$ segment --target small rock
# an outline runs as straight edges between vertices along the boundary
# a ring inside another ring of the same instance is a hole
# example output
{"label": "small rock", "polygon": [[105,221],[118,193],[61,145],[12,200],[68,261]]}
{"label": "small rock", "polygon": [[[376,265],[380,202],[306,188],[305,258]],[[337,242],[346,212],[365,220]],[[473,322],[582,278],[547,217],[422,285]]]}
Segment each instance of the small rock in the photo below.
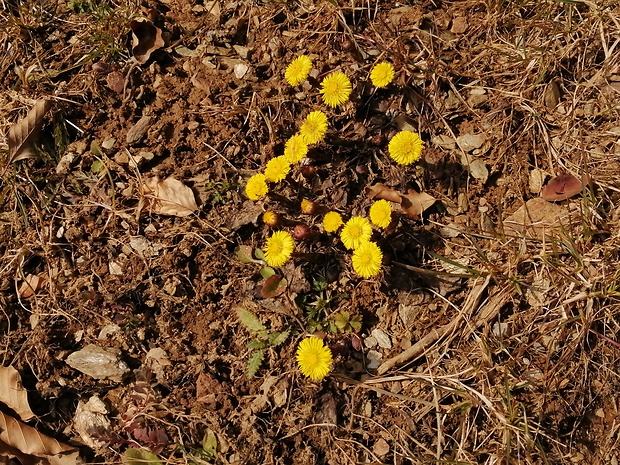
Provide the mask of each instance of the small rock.
{"label": "small rock", "polygon": [[454,150],[456,147],[456,143],[454,139],[448,135],[442,134],[437,136],[433,136],[431,139],[431,143],[436,146],[449,150]]}
{"label": "small rock", "polygon": [[87,402],[79,401],[75,413],[73,420],[73,428],[80,436],[83,442],[88,446],[96,450],[102,449],[107,445],[107,441],[101,439],[110,428],[111,424],[110,420],[106,416],[109,412],[101,399],[95,395],[90,398]]}
{"label": "small rock", "polygon": [[376,328],[374,328],[370,336],[375,338],[379,346],[380,347],[386,349],[391,349],[392,347],[392,343],[390,338],[383,330]]}
{"label": "small rock", "polygon": [[458,137],[457,140],[458,145],[466,152],[470,152],[481,147],[485,143],[486,137],[480,134],[465,134]]}
{"label": "small rock", "polygon": [[461,34],[465,33],[468,29],[468,23],[466,18],[464,17],[457,17],[453,19],[452,23],[451,32],[457,34]]}
{"label": "small rock", "polygon": [[440,229],[440,235],[445,238],[452,238],[457,237],[460,233],[461,235],[461,229],[459,225],[456,223],[452,222],[445,226]]}
{"label": "small rock", "polygon": [[377,346],[377,340],[376,338],[372,336],[369,336],[364,339],[364,345],[368,348],[373,348]]}
{"label": "small rock", "polygon": [[475,108],[482,106],[488,99],[487,91],[483,88],[475,88],[471,90],[467,101],[469,105]]}
{"label": "small rock", "polygon": [[111,324],[104,326],[100,331],[99,335],[98,336],[98,340],[103,341],[104,341],[111,335],[122,332],[122,331],[121,327],[115,324]]}
{"label": "small rock", "polygon": [[143,116],[127,133],[126,137],[126,141],[130,146],[142,140],[145,136],[148,130],[151,121],[151,117],[147,116]]}
{"label": "small rock", "polygon": [[381,364],[382,362],[382,355],[380,352],[373,350],[369,350],[367,354],[367,368],[370,370],[374,370],[378,368]]}
{"label": "small rock", "polygon": [[69,355],[66,360],[66,363],[73,368],[83,373],[96,379],[109,379],[116,382],[121,382],[123,376],[130,371],[126,364],[119,357],[121,352],[117,349],[105,348],[93,345],[88,345],[82,349]]}
{"label": "small rock", "polygon": [[384,456],[389,453],[390,449],[389,444],[382,438],[380,438],[380,439],[376,441],[373,447],[373,453],[380,457]]}
{"label": "small rock", "polygon": [[233,45],[233,49],[237,52],[240,57],[245,60],[249,59],[250,56],[252,51],[250,48],[244,46],[238,45]]}
{"label": "small rock", "polygon": [[247,73],[249,69],[248,65],[241,63],[239,63],[235,65],[234,64],[233,71],[235,75],[238,79],[242,79]]}
{"label": "small rock", "polygon": [[545,176],[544,172],[538,168],[534,168],[534,169],[530,171],[529,182],[529,186],[530,192],[535,193],[535,194],[540,193]]}
{"label": "small rock", "polygon": [[102,142],[101,147],[106,150],[110,150],[114,145],[116,141],[116,138],[109,138]]}

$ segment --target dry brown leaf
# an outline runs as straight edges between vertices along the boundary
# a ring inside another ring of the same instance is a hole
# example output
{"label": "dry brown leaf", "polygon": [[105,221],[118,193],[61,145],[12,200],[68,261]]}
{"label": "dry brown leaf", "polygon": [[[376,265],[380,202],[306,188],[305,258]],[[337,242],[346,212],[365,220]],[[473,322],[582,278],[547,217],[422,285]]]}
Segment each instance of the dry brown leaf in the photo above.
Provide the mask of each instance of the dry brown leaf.
{"label": "dry brown leaf", "polygon": [[542,188],[540,195],[544,200],[551,201],[562,201],[567,199],[582,192],[585,185],[589,183],[590,177],[586,174],[583,175],[582,180],[577,179],[575,176],[566,173],[557,176],[550,180],[549,183]]}
{"label": "dry brown leaf", "polygon": [[146,204],[149,209],[155,213],[165,215],[183,217],[190,215],[198,209],[195,199],[193,191],[182,183],[174,178],[170,177],[162,181],[159,177],[155,176],[146,180],[142,187],[142,192],[146,197]]}
{"label": "dry brown leaf", "polygon": [[27,396],[27,391],[23,388],[19,372],[11,366],[6,367],[0,367],[0,400],[15,412],[24,422],[32,419],[35,415],[30,409]]}
{"label": "dry brown leaf", "polygon": [[38,138],[43,122],[44,117],[51,107],[51,100],[41,99],[36,101],[34,106],[23,119],[9,128],[8,136],[9,154],[7,164],[24,159],[36,157],[32,146]]}
{"label": "dry brown leaf", "polygon": [[76,463],[77,458],[77,454],[70,460],[71,455],[59,455],[75,451],[73,447],[63,444],[14,418],[1,412],[0,413],[0,442],[9,447],[15,449],[21,453],[29,456],[33,456],[45,459],[52,463],[65,464]]}
{"label": "dry brown leaf", "polygon": [[570,225],[570,218],[569,211],[566,207],[548,202],[542,198],[538,197],[529,200],[514,213],[504,220],[504,227],[507,234],[524,234],[528,237],[543,238],[547,235],[558,232]]}
{"label": "dry brown leaf", "polygon": [[18,295],[22,298],[28,298],[35,294],[40,289],[46,284],[47,280],[47,276],[43,273],[39,275],[28,274],[25,279],[20,285],[18,289]]}
{"label": "dry brown leaf", "polygon": [[403,200],[401,206],[402,211],[410,218],[415,219],[420,217],[423,212],[435,203],[436,199],[427,193],[421,192],[419,193],[410,189],[407,195],[402,196]]}
{"label": "dry brown leaf", "polygon": [[162,30],[154,25],[151,21],[143,19],[144,20],[133,20],[129,23],[132,30],[132,49],[134,57],[138,63],[143,64],[149,59],[152,52],[164,46],[165,44],[162,35]]}
{"label": "dry brown leaf", "polygon": [[399,205],[400,212],[413,219],[417,219],[427,209],[435,203],[436,199],[430,195],[425,193],[419,193],[414,190],[409,189],[407,194],[400,194],[395,190],[383,184],[379,183],[365,189],[366,195],[371,199],[384,199]]}
{"label": "dry brown leaf", "polygon": [[365,189],[366,195],[371,199],[384,199],[396,203],[401,204],[401,196],[398,192],[391,188],[380,183],[374,185]]}

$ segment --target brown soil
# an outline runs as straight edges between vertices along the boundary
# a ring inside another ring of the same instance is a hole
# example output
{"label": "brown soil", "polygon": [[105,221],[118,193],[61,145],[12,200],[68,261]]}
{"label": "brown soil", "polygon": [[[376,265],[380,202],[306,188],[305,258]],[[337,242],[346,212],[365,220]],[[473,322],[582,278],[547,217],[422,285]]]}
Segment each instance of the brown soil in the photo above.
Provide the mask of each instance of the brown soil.
{"label": "brown soil", "polygon": [[[2,125],[8,132],[41,97],[54,100],[37,143],[36,157],[3,164],[0,260],[0,297],[3,364],[18,369],[37,418],[28,425],[77,448],[84,462],[120,461],[127,447],[153,451],[164,463],[614,463],[618,453],[618,261],[619,63],[615,49],[620,8],[615,4],[537,2],[503,3],[425,1],[408,7],[395,2],[212,2],[172,0],[115,6],[94,1],[57,1],[3,3],[1,40],[7,55],[0,59]],[[350,254],[335,235],[322,233],[322,215],[301,215],[299,204],[305,197],[346,216],[366,215],[372,202],[364,190],[380,182],[403,194],[409,189],[431,195],[437,201],[416,219],[403,216],[386,232],[373,235],[385,255],[381,275],[364,281],[353,271]],[[319,233],[309,241],[297,241],[294,258],[277,272],[287,280],[286,290],[274,297],[265,297],[259,263],[241,263],[235,251],[240,245],[261,248],[273,231],[260,218],[268,208]],[[328,113],[330,132],[267,198],[254,203],[243,194],[247,179],[264,168],[313,109]],[[157,214],[141,189],[144,178],[177,178],[192,189],[199,209],[185,218]],[[69,366],[67,356],[91,344],[117,350],[129,369],[122,380],[96,379]],[[335,357],[327,379],[315,383],[302,375],[295,361],[296,346],[310,331],[323,337]],[[255,378],[245,374],[254,335],[236,318],[239,307],[253,311],[271,332],[291,331],[285,343],[268,349]],[[146,17],[162,30],[166,44],[140,65],[131,56],[129,20]],[[554,204],[525,203],[540,196],[540,184],[563,172],[592,178],[582,194]],[[388,158],[387,141],[403,127],[418,131],[425,144],[422,161],[404,168]],[[335,110],[325,107],[318,92],[320,79],[336,68],[348,74],[355,88],[351,100]],[[109,425],[80,435],[74,421],[77,404],[94,396],[105,402]],[[312,57],[314,71],[306,84],[293,88],[283,78],[286,65],[300,53]],[[394,64],[397,79],[386,89],[375,89],[367,79],[373,64],[384,59]],[[342,310],[361,317],[362,327],[333,332],[333,320]],[[143,134],[128,142],[127,134],[143,116],[151,117]],[[201,445],[210,432],[217,440],[215,457]],[[544,227],[528,228],[526,217]],[[512,215],[526,204],[525,215]],[[130,158],[143,155],[137,167]]]}

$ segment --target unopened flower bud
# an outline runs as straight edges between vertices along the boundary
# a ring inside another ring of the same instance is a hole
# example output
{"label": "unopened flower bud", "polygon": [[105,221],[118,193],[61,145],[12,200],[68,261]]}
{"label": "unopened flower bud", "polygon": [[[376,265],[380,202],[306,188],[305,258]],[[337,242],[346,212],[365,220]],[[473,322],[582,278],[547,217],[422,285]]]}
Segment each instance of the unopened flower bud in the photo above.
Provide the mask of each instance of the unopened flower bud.
{"label": "unopened flower bud", "polygon": [[307,199],[303,199],[301,203],[301,212],[304,214],[309,215],[313,215],[318,213],[318,205],[313,201]]}
{"label": "unopened flower bud", "polygon": [[306,179],[310,179],[314,177],[316,174],[317,170],[316,166],[310,165],[305,165],[301,167],[301,173]]}
{"label": "unopened flower bud", "polygon": [[315,237],[315,233],[306,225],[302,224],[298,224],[294,229],[291,235],[297,240],[303,241],[307,241],[311,240]]}
{"label": "unopened flower bud", "polygon": [[267,225],[273,228],[278,227],[281,223],[281,218],[279,214],[273,211],[266,211],[263,215],[263,222]]}

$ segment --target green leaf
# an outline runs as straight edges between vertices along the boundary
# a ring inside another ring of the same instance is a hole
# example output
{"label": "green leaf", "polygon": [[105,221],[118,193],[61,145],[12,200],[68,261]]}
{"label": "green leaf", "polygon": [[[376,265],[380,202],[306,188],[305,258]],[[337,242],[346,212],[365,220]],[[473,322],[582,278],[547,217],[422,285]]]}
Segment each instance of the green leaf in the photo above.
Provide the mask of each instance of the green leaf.
{"label": "green leaf", "polygon": [[129,448],[123,453],[121,457],[122,461],[125,465],[162,465],[162,463],[156,455],[145,449],[139,448]]}
{"label": "green leaf", "polygon": [[210,459],[215,459],[217,454],[217,439],[215,433],[210,429],[208,429],[202,441],[202,447],[204,452],[208,457]]}
{"label": "green leaf", "polygon": [[361,329],[362,325],[362,315],[357,315],[352,318],[351,319],[349,323],[353,330],[357,332]]}
{"label": "green leaf", "polygon": [[264,254],[262,250],[257,248],[255,251],[255,256],[258,258],[256,259],[264,260]]}
{"label": "green leaf", "polygon": [[256,263],[257,261],[252,256],[252,247],[244,245],[241,245],[236,248],[235,253],[237,260],[243,263]]}
{"label": "green leaf", "polygon": [[264,298],[273,298],[278,296],[282,294],[286,290],[288,283],[286,279],[278,275],[273,275],[265,280],[263,285],[261,289],[261,296]]}
{"label": "green leaf", "polygon": [[270,337],[269,338],[269,345],[275,347],[279,346],[280,345],[285,342],[288,337],[290,333],[291,332],[287,330],[285,331],[271,333]]}
{"label": "green leaf", "polygon": [[266,279],[272,276],[276,273],[274,269],[270,267],[263,267],[262,269],[261,267],[260,274],[261,276]]}
{"label": "green leaf", "polygon": [[243,308],[237,308],[236,310],[237,316],[239,320],[248,330],[257,332],[266,330],[266,328],[260,321],[256,315],[252,312]]}
{"label": "green leaf", "polygon": [[105,166],[103,162],[99,160],[95,160],[91,165],[91,171],[94,173],[98,173],[104,170]]}
{"label": "green leaf", "polygon": [[350,313],[346,311],[341,311],[334,316],[334,323],[338,329],[338,330],[342,331],[346,330],[350,323]]}
{"label": "green leaf", "polygon": [[247,343],[247,347],[250,349],[263,349],[267,347],[268,345],[267,341],[255,339]]}
{"label": "green leaf", "polygon": [[264,351],[256,351],[249,358],[246,370],[246,374],[249,379],[253,378],[260,367],[263,361],[265,356]]}

